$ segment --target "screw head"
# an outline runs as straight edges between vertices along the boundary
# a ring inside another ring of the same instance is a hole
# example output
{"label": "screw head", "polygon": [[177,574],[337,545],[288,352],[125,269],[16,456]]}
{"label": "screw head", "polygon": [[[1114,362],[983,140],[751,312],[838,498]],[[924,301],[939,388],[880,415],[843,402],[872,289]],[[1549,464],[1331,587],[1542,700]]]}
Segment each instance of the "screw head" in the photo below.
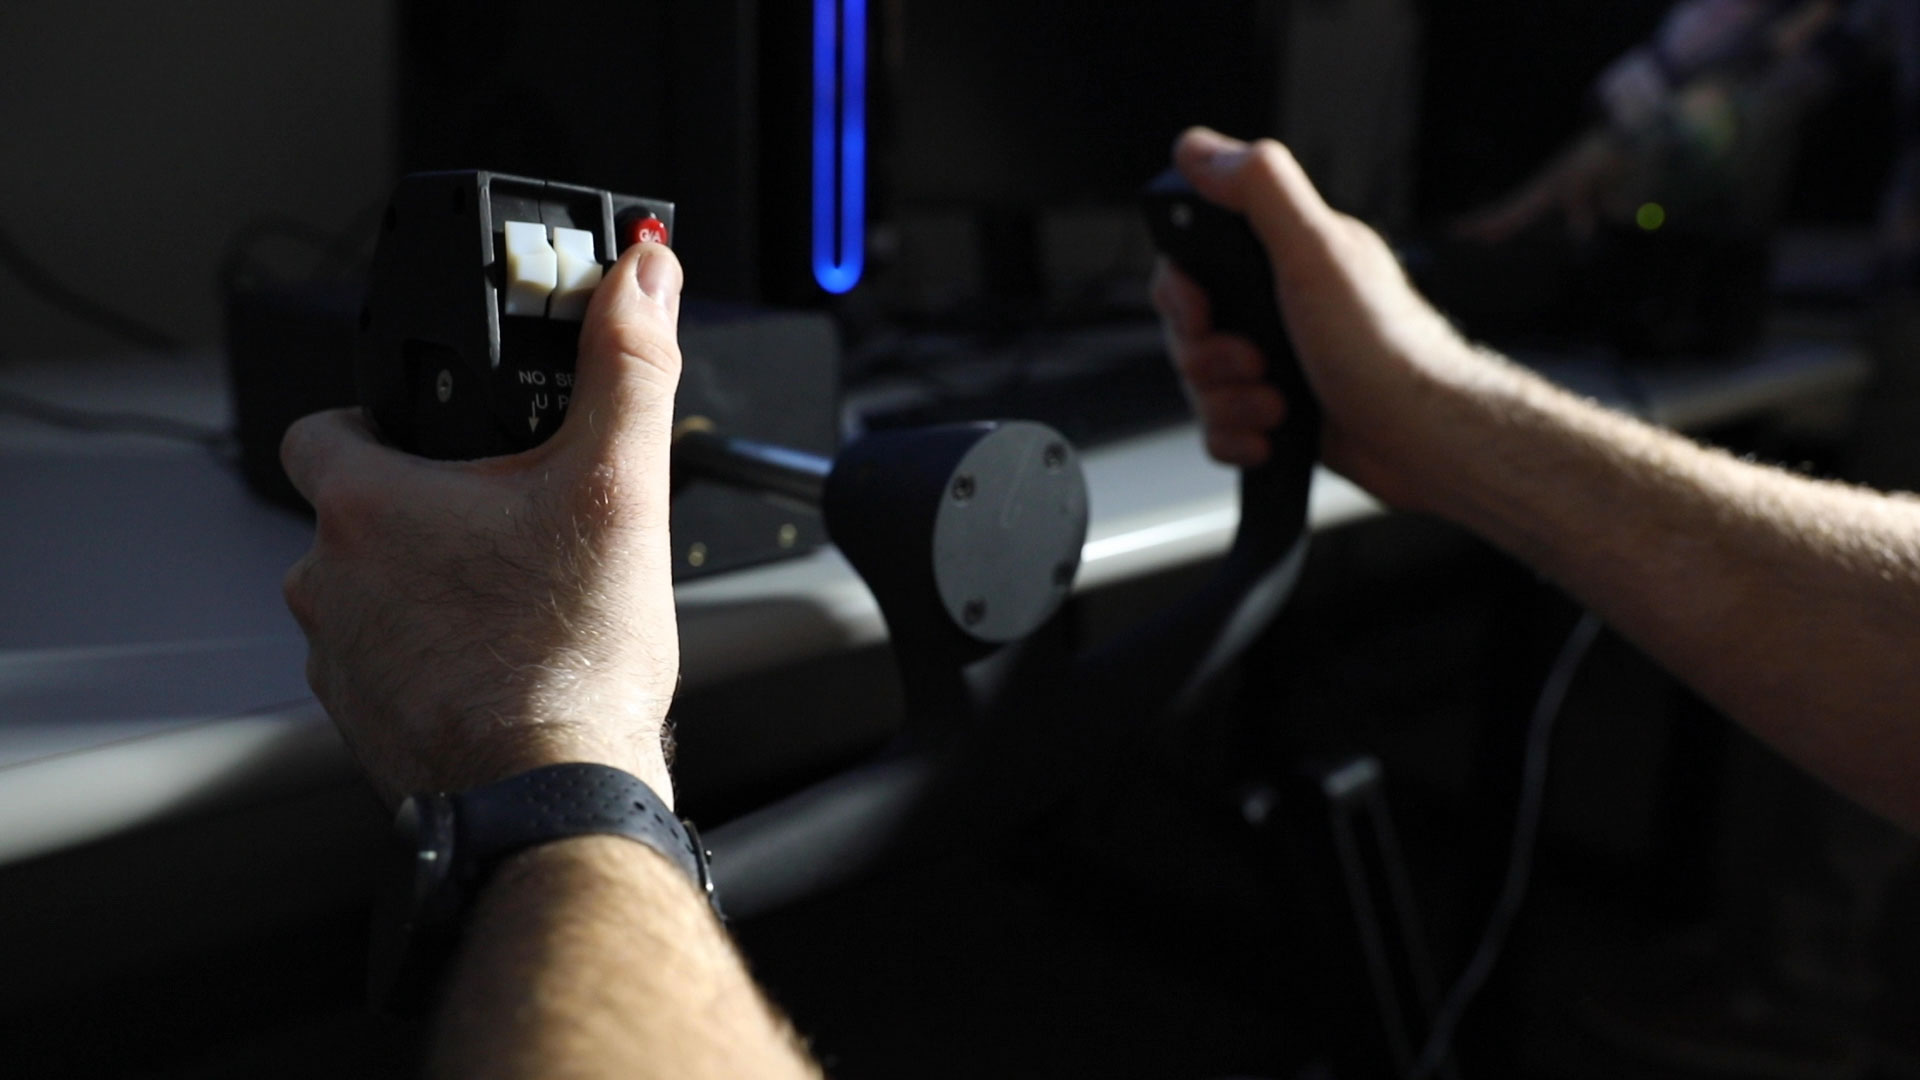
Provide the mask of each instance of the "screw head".
{"label": "screw head", "polygon": [[453,389],[453,378],[450,370],[444,369],[438,373],[435,389],[438,401],[444,404],[450,400]]}
{"label": "screw head", "polygon": [[1044,448],[1042,458],[1043,464],[1049,471],[1057,471],[1064,465],[1067,455],[1066,447],[1062,443],[1052,442]]}
{"label": "screw head", "polygon": [[960,474],[954,478],[951,488],[951,497],[958,502],[967,502],[976,494],[976,481],[970,474]]}

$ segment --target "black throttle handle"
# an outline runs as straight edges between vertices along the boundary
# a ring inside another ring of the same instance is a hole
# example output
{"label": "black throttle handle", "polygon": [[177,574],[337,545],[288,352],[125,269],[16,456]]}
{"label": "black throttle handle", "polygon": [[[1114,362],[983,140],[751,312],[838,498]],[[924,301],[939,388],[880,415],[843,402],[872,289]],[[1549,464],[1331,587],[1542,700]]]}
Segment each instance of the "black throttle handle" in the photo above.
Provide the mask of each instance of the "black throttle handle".
{"label": "black throttle handle", "polygon": [[1277,304],[1274,275],[1267,253],[1244,216],[1203,199],[1178,172],[1170,170],[1151,182],[1145,196],[1147,221],[1158,250],[1194,280],[1209,298],[1214,328],[1248,337],[1267,359],[1266,377],[1287,400],[1287,419],[1271,436],[1271,452],[1265,464],[1242,471],[1240,481],[1240,523],[1230,558],[1264,565],[1284,557],[1305,531],[1309,490],[1317,458],[1322,412],[1298,363]]}
{"label": "black throttle handle", "polygon": [[1288,400],[1288,418],[1273,434],[1269,460],[1240,474],[1240,520],[1231,549],[1215,573],[1193,594],[1095,652],[1079,659],[1067,699],[1092,731],[1108,716],[1131,716],[1143,722],[1183,715],[1215,677],[1242,654],[1289,598],[1305,558],[1309,494],[1317,458],[1321,412],[1296,361],[1276,301],[1273,274],[1265,252],[1245,218],[1204,200],[1175,172],[1156,178],[1145,191],[1143,210],[1157,248],[1208,293],[1215,328],[1248,336],[1267,358],[1267,376]]}

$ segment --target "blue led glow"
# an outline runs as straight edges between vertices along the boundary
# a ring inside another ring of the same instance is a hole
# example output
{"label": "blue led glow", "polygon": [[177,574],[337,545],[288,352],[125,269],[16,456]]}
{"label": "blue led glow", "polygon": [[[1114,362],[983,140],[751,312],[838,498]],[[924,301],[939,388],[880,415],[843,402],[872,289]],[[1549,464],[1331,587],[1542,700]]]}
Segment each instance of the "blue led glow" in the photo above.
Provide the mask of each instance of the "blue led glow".
{"label": "blue led glow", "polygon": [[814,29],[813,193],[812,262],[815,279],[829,293],[845,293],[859,281],[864,265],[864,215],[866,152],[866,0],[815,0]]}

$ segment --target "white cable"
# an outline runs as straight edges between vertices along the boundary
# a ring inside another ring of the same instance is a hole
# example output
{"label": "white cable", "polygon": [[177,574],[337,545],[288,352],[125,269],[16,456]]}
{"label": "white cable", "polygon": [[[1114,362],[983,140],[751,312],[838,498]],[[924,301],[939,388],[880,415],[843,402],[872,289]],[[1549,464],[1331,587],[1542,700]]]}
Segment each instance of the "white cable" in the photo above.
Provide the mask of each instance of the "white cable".
{"label": "white cable", "polygon": [[1503,884],[1473,956],[1443,1002],[1431,1028],[1421,1056],[1410,1073],[1413,1080],[1428,1080],[1441,1069],[1452,1049],[1453,1039],[1470,1003],[1491,972],[1525,898],[1532,867],[1534,849],[1543,815],[1549,748],[1556,721],[1577,672],[1604,624],[1597,615],[1586,611],[1570,633],[1550,669],[1531,717],[1523,763],[1522,781],[1509,860]]}

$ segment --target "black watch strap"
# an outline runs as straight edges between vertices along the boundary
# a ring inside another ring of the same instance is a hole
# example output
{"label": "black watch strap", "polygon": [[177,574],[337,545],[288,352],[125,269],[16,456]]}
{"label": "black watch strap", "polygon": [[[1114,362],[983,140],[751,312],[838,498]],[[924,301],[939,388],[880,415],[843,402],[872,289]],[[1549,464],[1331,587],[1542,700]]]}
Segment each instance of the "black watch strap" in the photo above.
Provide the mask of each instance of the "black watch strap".
{"label": "black watch strap", "polygon": [[466,884],[472,885],[485,878],[505,857],[549,841],[587,835],[619,835],[649,846],[678,866],[713,903],[712,884],[706,856],[691,826],[679,820],[647,784],[620,769],[598,764],[573,763],[541,767],[479,788],[449,796],[454,808],[454,859],[463,872],[474,876]]}
{"label": "black watch strap", "polygon": [[653,848],[685,872],[706,897],[716,916],[722,916],[713,890],[707,856],[692,825],[677,820],[654,791],[632,775],[605,765],[578,763],[542,767],[462,793],[417,795],[405,801],[395,819],[405,865],[389,881],[375,913],[369,974],[370,997],[378,1009],[389,1014],[414,1015],[428,1009],[442,972],[457,945],[468,904],[501,862],[518,852],[551,841],[586,835],[620,835]]}

